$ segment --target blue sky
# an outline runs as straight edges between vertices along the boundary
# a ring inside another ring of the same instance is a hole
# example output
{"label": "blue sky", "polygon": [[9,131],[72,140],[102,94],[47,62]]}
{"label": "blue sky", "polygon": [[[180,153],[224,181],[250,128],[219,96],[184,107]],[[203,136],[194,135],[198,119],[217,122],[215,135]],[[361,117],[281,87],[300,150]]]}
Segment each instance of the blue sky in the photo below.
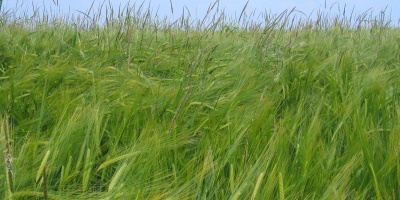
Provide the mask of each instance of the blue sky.
{"label": "blue sky", "polygon": [[[249,0],[247,8],[247,13],[254,11],[258,17],[258,13],[267,11],[269,13],[278,14],[287,9],[290,10],[294,7],[308,16],[314,11],[314,13],[319,10],[333,14],[338,13],[338,7],[342,11],[346,4],[346,13],[350,13],[354,6],[354,13],[358,15],[368,10],[374,15],[378,15],[383,10],[387,7],[386,11],[386,15],[391,15],[393,25],[399,26],[400,14],[400,3],[396,0],[317,0]],[[21,11],[29,12],[33,5],[48,9],[52,8],[53,12],[59,11],[65,14],[70,13],[76,15],[80,13],[75,11],[78,10],[84,12],[88,10],[93,1],[89,0],[59,0],[59,7],[54,6],[53,0],[3,0],[3,10],[17,8]],[[170,20],[179,17],[182,13],[182,9],[186,6],[189,10],[194,18],[203,18],[207,9],[215,0],[201,0],[196,1],[184,0],[171,0],[174,8],[174,14],[172,14],[170,6],[170,0],[144,0],[146,7],[149,5],[154,10],[158,10],[160,16],[168,16]],[[234,18],[239,16],[247,0],[220,0],[219,5],[228,15]],[[143,0],[138,1],[118,0],[109,0],[114,8],[118,9],[119,4],[123,6],[129,3],[133,5],[134,3],[139,4],[143,2]],[[94,0],[94,6],[97,6],[103,2],[103,0]]]}

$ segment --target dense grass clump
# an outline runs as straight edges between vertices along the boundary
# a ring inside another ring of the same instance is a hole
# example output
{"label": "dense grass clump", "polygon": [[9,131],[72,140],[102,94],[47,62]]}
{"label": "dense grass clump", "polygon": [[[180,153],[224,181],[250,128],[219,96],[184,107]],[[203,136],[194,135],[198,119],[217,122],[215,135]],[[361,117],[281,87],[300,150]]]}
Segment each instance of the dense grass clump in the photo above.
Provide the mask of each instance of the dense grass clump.
{"label": "dense grass clump", "polygon": [[0,21],[0,81],[1,145],[11,166],[2,162],[0,196],[5,199],[74,199],[335,199],[400,199],[400,175],[400,52],[399,30],[375,20],[368,24],[360,23],[355,27],[337,18],[332,18],[328,26],[322,22],[302,21],[295,23],[289,19],[292,13],[266,17],[264,26],[251,23],[240,25],[226,23],[224,14],[198,22],[184,16],[176,22],[154,21],[147,10],[141,14],[128,8],[117,18],[108,15],[104,25],[59,19],[49,22],[47,18],[38,16],[32,21],[14,20],[4,15]]}

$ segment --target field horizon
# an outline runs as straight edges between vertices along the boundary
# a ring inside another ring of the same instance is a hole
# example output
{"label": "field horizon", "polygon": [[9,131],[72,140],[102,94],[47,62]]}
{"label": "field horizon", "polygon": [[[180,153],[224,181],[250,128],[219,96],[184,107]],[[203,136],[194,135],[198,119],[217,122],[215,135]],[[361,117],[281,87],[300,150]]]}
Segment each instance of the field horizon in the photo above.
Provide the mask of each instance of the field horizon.
{"label": "field horizon", "polygon": [[[292,9],[277,15],[265,15],[263,25],[252,22],[244,11],[235,23],[227,15],[215,13],[212,6],[204,19],[195,20],[184,14],[177,21],[153,18],[150,11],[139,6],[88,14],[77,19],[53,18],[45,13],[28,16],[15,17],[9,12],[0,17],[0,140],[5,162],[0,162],[1,173],[0,198],[7,199],[309,199],[400,199],[400,52],[400,28],[392,27],[383,12],[378,16],[361,15],[348,18],[321,13],[317,20],[298,19]],[[99,25],[98,20],[105,16],[104,24]]]}

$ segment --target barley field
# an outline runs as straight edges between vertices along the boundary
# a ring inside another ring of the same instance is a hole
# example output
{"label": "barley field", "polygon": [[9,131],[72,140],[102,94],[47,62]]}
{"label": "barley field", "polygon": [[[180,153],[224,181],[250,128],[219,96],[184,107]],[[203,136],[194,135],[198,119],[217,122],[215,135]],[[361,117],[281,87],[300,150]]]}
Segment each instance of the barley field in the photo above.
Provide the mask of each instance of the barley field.
{"label": "barley field", "polygon": [[148,10],[133,6],[118,9],[108,8],[106,13],[100,11],[80,18],[53,17],[45,13],[19,17],[3,12],[0,22],[0,133],[2,156],[0,179],[0,199],[267,199],[400,199],[400,29],[392,26],[381,16],[360,15],[349,18],[320,13],[318,20],[306,20],[299,18],[294,10],[288,10],[278,15],[265,15],[262,23],[252,22],[250,17],[243,14],[235,21],[221,12],[217,13],[211,7],[204,19],[196,20],[184,14],[177,20],[159,19]]}

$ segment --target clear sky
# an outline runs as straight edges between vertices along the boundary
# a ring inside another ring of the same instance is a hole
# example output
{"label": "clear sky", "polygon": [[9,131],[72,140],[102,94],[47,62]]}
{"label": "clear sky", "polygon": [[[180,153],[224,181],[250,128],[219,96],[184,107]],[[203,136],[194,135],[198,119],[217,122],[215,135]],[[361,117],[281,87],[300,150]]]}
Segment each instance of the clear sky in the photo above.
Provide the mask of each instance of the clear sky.
{"label": "clear sky", "polygon": [[[386,8],[386,15],[391,17],[392,21],[392,25],[400,26],[400,0],[313,0],[249,0],[246,11],[249,13],[255,11],[255,17],[262,12],[266,12],[274,14],[278,14],[285,10],[290,10],[295,7],[299,11],[303,12],[307,16],[319,10],[325,12],[337,15],[339,8],[341,14],[346,5],[346,13],[350,14],[354,6],[354,12],[357,16],[368,10],[372,15],[377,16],[380,12]],[[186,7],[191,12],[191,16],[195,18],[203,18],[210,4],[214,3],[216,0],[171,0],[174,9],[174,13],[171,12],[170,0],[142,0],[138,1],[118,0],[106,0],[106,5],[110,2],[116,10],[120,6],[124,6],[128,3],[132,6],[136,1],[136,6],[144,1],[147,9],[148,4],[153,11],[158,10],[159,16],[167,16],[171,19],[175,19],[182,15],[182,9]],[[3,0],[3,11],[10,9],[17,8],[21,11],[29,12],[33,5],[55,11],[65,14],[80,14],[76,10],[84,12],[89,9],[93,2],[96,7],[105,1],[101,0],[58,0],[58,7],[54,5],[53,0]],[[239,16],[247,0],[219,0],[219,5],[220,9],[224,9],[225,13],[234,18]]]}

